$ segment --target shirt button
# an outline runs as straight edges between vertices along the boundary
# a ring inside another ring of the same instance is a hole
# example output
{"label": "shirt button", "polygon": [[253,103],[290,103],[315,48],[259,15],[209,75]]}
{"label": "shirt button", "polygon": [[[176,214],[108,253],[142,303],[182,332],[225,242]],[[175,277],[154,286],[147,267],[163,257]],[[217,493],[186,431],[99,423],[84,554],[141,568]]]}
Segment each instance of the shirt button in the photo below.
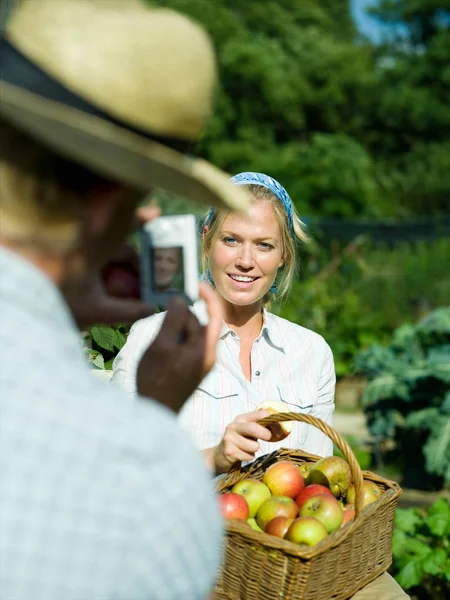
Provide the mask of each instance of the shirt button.
{"label": "shirt button", "polygon": [[260,371],[256,371],[255,374],[256,376],[260,376]]}

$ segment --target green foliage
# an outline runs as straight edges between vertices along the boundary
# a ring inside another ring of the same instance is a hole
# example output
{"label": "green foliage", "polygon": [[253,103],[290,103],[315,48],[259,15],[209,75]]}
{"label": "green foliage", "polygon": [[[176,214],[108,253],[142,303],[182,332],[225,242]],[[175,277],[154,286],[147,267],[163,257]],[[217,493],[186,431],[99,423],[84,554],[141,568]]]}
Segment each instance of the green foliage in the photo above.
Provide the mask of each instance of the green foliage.
{"label": "green foliage", "polygon": [[380,47],[375,47],[357,37],[351,17],[350,0],[159,0],[155,3],[181,11],[200,22],[210,33],[217,51],[220,80],[215,110],[199,146],[199,153],[230,173],[245,170],[267,171],[284,184],[302,213],[339,216],[439,214],[447,212],[450,193],[450,75],[448,57],[450,53],[449,8],[447,0],[385,0],[374,11],[383,21],[401,29]]}
{"label": "green foliage", "polygon": [[120,324],[113,326],[96,325],[90,328],[83,336],[83,342],[86,349],[88,361],[97,369],[111,369],[113,360],[120,349],[125,345],[130,326],[125,324]]}
{"label": "green foliage", "polygon": [[[362,348],[366,348],[374,343],[387,343],[392,332],[406,320],[413,323],[423,311],[447,303],[450,286],[450,272],[448,268],[448,257],[450,253],[450,240],[443,239],[433,243],[398,246],[394,250],[370,244],[363,240],[355,241],[339,252],[315,274],[310,271],[317,268],[317,257],[305,257],[306,264],[302,269],[306,274],[306,278],[295,282],[289,298],[284,304],[272,308],[281,316],[298,323],[323,335],[333,350],[338,377],[350,374],[352,361]],[[375,363],[386,355],[391,356],[391,350],[382,347],[369,359]],[[403,335],[407,335],[407,329],[403,329]],[[324,255],[320,262],[324,262]]]}
{"label": "green foliage", "polygon": [[368,376],[369,383],[363,395],[362,402],[371,434],[380,439],[394,439],[396,448],[396,455],[401,463],[406,485],[413,487],[427,487],[450,482],[450,307],[443,307],[431,313],[415,326],[403,326],[394,332],[390,347],[374,346],[361,352],[355,360],[355,370]]}
{"label": "green foliage", "polygon": [[368,135],[365,139],[371,152],[376,155],[380,178],[386,190],[400,204],[404,212],[417,214],[444,213],[448,211],[448,200],[450,192],[450,150],[449,146],[450,130],[450,73],[448,59],[450,55],[450,6],[447,0],[382,0],[372,11],[383,21],[396,29],[399,34],[379,50],[377,60],[379,84],[379,92],[366,112]]}
{"label": "green foliage", "polygon": [[379,213],[375,197],[378,186],[372,160],[361,142],[354,138],[353,131],[361,126],[361,107],[367,103],[374,77],[371,48],[353,43],[354,29],[347,0],[309,0],[305,3],[294,0],[245,0],[159,0],[159,4],[182,11],[202,23],[212,36],[218,55],[220,82],[215,112],[200,143],[199,152],[227,171],[234,172],[249,170],[266,171],[284,183],[301,212],[346,216]]}
{"label": "green foliage", "polygon": [[397,581],[403,588],[430,600],[440,600],[448,596],[450,592],[450,505],[447,499],[441,498],[434,503],[428,510],[412,509],[397,509],[393,537],[393,570]]}

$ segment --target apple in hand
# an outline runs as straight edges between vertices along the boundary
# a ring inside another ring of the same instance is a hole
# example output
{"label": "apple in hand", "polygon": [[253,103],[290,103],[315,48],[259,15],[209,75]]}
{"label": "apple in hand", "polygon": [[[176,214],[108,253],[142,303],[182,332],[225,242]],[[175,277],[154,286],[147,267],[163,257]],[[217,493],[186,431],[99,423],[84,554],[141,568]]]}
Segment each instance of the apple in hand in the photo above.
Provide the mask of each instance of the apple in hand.
{"label": "apple in hand", "polygon": [[295,518],[298,513],[298,508],[293,499],[283,496],[273,496],[262,504],[257,513],[256,520],[259,526],[263,530],[265,530],[267,524],[273,519],[279,516],[290,518]]}
{"label": "apple in hand", "polygon": [[307,484],[319,484],[329,488],[334,496],[338,498],[345,495],[351,483],[352,477],[350,468],[347,461],[337,456],[329,456],[321,459],[313,465],[308,476]]}
{"label": "apple in hand", "polygon": [[231,492],[242,495],[246,500],[249,507],[249,516],[254,518],[262,503],[266,500],[271,497],[271,493],[268,487],[260,481],[248,479],[244,479],[233,486]]}
{"label": "apple in hand", "polygon": [[246,521],[249,517],[249,507],[244,497],[238,494],[229,492],[219,496],[219,505],[223,519],[242,519]]}
{"label": "apple in hand", "polygon": [[[382,491],[379,486],[375,483],[371,481],[367,480],[363,480],[363,501],[362,508],[374,502],[380,498],[382,494]],[[347,493],[346,500],[348,504],[355,504],[356,498],[355,486],[351,485]]]}
{"label": "apple in hand", "polygon": [[312,484],[305,487],[296,498],[295,500],[300,509],[306,500],[312,496],[320,494],[328,494],[332,496],[332,492],[327,487],[317,484]]}
{"label": "apple in hand", "polygon": [[299,516],[304,517],[308,516],[313,517],[322,523],[328,534],[338,529],[342,524],[344,517],[344,512],[336,498],[329,494],[319,494],[319,495],[311,497],[305,501],[299,512]]}
{"label": "apple in hand", "polygon": [[325,538],[327,537],[327,531],[323,524],[313,517],[303,516],[294,520],[287,532],[284,539],[297,544],[302,544],[310,546],[314,546]]}
{"label": "apple in hand", "polygon": [[277,537],[284,538],[287,531],[294,520],[293,518],[289,518],[281,516],[273,518],[267,525],[264,532]]}
{"label": "apple in hand", "polygon": [[263,531],[258,525],[255,518],[249,518],[247,521],[247,522],[253,530],[261,532]]}
{"label": "apple in hand", "polygon": [[281,461],[272,465],[265,471],[263,479],[264,484],[266,485],[274,496],[287,496],[291,498],[296,498],[301,491],[306,485],[297,465],[295,463],[288,461]]}
{"label": "apple in hand", "polygon": [[[264,426],[271,431],[272,435],[270,442],[277,442],[283,440],[291,433],[294,421],[287,421],[285,422],[278,422],[267,425]],[[255,410],[265,410],[272,414],[291,412],[290,411],[289,407],[283,402],[275,400],[267,400],[259,405]]]}

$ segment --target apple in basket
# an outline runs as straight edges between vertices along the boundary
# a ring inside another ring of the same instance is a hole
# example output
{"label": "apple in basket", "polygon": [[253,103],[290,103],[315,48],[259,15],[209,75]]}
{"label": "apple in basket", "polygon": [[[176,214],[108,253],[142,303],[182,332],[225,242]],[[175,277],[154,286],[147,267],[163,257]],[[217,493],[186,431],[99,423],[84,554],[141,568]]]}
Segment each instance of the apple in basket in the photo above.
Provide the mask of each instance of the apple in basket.
{"label": "apple in basket", "polygon": [[336,498],[329,494],[319,494],[319,495],[311,497],[305,501],[299,512],[299,516],[304,517],[313,517],[322,523],[328,533],[331,533],[336,530],[339,529],[344,519],[344,512]]}
{"label": "apple in basket", "polygon": [[299,508],[301,508],[305,501],[312,496],[320,494],[327,494],[332,495],[331,491],[326,487],[322,485],[316,484],[312,484],[305,487],[299,494],[295,499],[296,502]]}
{"label": "apple in basket", "polygon": [[249,518],[247,521],[247,522],[253,530],[261,532],[263,531],[259,526],[257,523],[255,518]]}
{"label": "apple in basket", "polygon": [[256,518],[257,523],[262,530],[264,531],[268,523],[273,519],[279,516],[290,518],[295,518],[298,513],[298,508],[293,499],[283,496],[273,496],[262,504],[257,513]]}
{"label": "apple in basket", "polygon": [[284,539],[292,542],[298,544],[311,546],[315,545],[327,537],[327,531],[323,524],[313,517],[303,516],[294,520],[287,532]]}
{"label": "apple in basket", "polygon": [[354,505],[350,504],[346,504],[344,507],[344,517],[343,522],[341,526],[345,525],[347,523],[352,520],[355,516],[355,510]]}
{"label": "apple in basket", "polygon": [[238,494],[229,492],[219,496],[219,505],[223,519],[242,519],[246,521],[249,517],[249,507],[244,497]]}
{"label": "apple in basket", "polygon": [[280,461],[271,465],[264,473],[263,482],[269,489],[274,496],[287,496],[291,498],[296,498],[306,485],[297,465],[293,462],[289,461]]}
{"label": "apple in basket", "polygon": [[298,467],[302,476],[304,478],[305,482],[308,476],[312,465],[307,463],[304,463]]}
{"label": "apple in basket", "polygon": [[[364,507],[374,502],[380,498],[382,494],[382,491],[379,486],[375,483],[371,481],[367,480],[363,480],[363,507]],[[348,490],[346,497],[347,504],[355,504],[356,498],[355,488],[352,484]]]}
{"label": "apple in basket", "polygon": [[[271,431],[272,435],[270,442],[278,442],[283,440],[291,433],[294,421],[287,421],[285,422],[279,422],[264,426]],[[272,414],[291,412],[289,408],[284,402],[273,400],[267,400],[259,405],[255,410],[265,410]]]}
{"label": "apple in basket", "polygon": [[280,516],[273,519],[267,524],[265,529],[265,533],[276,536],[276,537],[283,538],[287,532],[290,526],[294,520],[294,518],[289,518]]}
{"label": "apple in basket", "polygon": [[244,479],[233,486],[231,492],[242,495],[246,500],[249,507],[249,517],[254,518],[259,508],[264,501],[271,497],[271,493],[268,487],[260,481],[248,479]]}
{"label": "apple in basket", "polygon": [[317,461],[312,467],[307,479],[307,484],[319,484],[329,488],[334,496],[338,498],[345,495],[350,486],[352,479],[351,471],[347,461],[340,457],[336,456],[328,456]]}

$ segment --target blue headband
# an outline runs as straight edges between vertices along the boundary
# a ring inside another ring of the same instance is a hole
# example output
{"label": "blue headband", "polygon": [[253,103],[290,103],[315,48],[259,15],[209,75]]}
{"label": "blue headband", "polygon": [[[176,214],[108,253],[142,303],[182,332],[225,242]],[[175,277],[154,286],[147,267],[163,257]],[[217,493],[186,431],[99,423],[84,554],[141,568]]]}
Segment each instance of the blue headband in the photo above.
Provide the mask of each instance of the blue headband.
{"label": "blue headband", "polygon": [[[284,187],[280,183],[270,176],[261,173],[253,172],[242,172],[230,178],[231,182],[237,185],[258,185],[269,189],[282,203],[286,211],[288,219],[288,224],[291,235],[294,235],[292,208],[292,202],[289,195]],[[214,213],[214,208],[212,207],[209,212],[206,223],[210,222]]]}

